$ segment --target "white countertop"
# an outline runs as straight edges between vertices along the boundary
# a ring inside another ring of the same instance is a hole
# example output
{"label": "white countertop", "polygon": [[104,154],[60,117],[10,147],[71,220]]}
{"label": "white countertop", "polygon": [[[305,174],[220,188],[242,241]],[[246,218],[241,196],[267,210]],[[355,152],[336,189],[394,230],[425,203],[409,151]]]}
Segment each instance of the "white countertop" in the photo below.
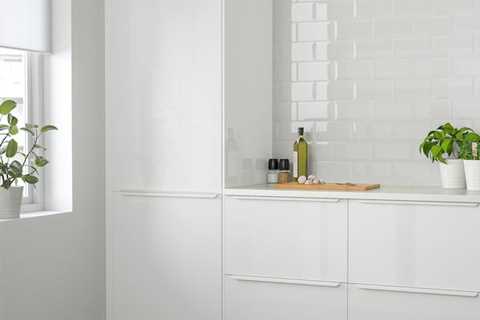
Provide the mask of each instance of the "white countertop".
{"label": "white countertop", "polygon": [[272,185],[255,185],[242,187],[228,188],[224,190],[224,196],[262,197],[314,198],[333,199],[370,200],[432,202],[480,203],[480,191],[469,191],[462,189],[445,189],[438,187],[420,187],[382,186],[380,189],[364,192],[328,191],[284,190],[275,189]]}

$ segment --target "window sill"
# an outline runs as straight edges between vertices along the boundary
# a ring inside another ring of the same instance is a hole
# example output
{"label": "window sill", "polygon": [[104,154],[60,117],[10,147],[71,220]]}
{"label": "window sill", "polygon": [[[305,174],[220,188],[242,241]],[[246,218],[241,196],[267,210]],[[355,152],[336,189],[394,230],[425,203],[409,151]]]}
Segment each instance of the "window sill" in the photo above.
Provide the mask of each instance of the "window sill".
{"label": "window sill", "polygon": [[5,222],[9,222],[27,220],[54,216],[59,215],[70,214],[73,212],[69,211],[36,211],[34,212],[23,212],[21,213],[19,218],[9,219],[0,219],[0,223]]}

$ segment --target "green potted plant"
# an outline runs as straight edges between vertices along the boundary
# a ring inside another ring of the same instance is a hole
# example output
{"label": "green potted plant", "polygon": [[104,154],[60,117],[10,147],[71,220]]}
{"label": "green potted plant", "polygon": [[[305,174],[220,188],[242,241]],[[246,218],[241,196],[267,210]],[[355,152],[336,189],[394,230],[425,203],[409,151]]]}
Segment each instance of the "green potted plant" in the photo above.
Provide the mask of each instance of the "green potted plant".
{"label": "green potted plant", "polygon": [[438,129],[429,132],[422,142],[419,149],[421,153],[434,162],[438,162],[440,169],[442,185],[445,188],[465,188],[466,181],[465,180],[464,163],[460,156],[461,147],[466,136],[474,131],[465,127],[458,129],[449,123],[445,123],[437,128]]}
{"label": "green potted plant", "polygon": [[[23,186],[18,183],[34,185],[38,183],[39,179],[39,169],[44,167],[48,164],[48,160],[42,155],[46,150],[45,146],[40,145],[40,139],[45,133],[58,129],[52,125],[41,126],[33,124],[27,124],[23,127],[18,128],[18,119],[11,113],[16,107],[16,103],[11,100],[5,100],[0,105],[0,219],[10,219],[19,217],[23,193]],[[21,150],[15,137],[21,132],[26,132],[31,138],[31,145],[29,150]]]}
{"label": "green potted plant", "polygon": [[466,179],[467,189],[471,190],[480,191],[480,135],[475,132],[470,132],[464,137],[461,149],[461,157],[464,161],[465,173]]}

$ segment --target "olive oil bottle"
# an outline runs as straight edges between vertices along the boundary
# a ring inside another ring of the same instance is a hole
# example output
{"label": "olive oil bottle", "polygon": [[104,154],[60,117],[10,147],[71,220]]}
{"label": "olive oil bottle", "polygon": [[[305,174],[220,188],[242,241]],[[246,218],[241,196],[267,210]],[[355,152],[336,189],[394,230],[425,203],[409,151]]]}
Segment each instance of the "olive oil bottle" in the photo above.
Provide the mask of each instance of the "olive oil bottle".
{"label": "olive oil bottle", "polygon": [[297,179],[302,176],[308,176],[308,144],[304,137],[304,128],[299,128],[298,133],[299,137],[295,142],[293,148],[293,178]]}

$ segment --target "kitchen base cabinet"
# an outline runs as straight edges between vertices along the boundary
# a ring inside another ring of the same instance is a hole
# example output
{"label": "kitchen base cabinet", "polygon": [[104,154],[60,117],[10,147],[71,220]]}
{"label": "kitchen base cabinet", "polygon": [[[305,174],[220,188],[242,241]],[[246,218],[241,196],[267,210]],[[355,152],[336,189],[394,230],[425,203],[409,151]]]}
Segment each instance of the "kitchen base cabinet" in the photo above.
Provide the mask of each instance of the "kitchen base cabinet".
{"label": "kitchen base cabinet", "polygon": [[478,249],[480,241],[480,209],[476,203],[449,203],[394,201],[349,201],[349,282],[411,287],[449,289],[454,290],[476,291],[480,289],[480,253]]}
{"label": "kitchen base cabinet", "polygon": [[226,274],[237,274],[296,279],[345,282],[347,267],[347,202],[333,199],[304,199],[282,198],[278,199],[241,197],[227,197],[225,201],[224,222],[225,270]]}
{"label": "kitchen base cabinet", "polygon": [[477,292],[466,292],[442,290],[430,290],[401,287],[389,287],[366,285],[349,285],[349,320],[478,320],[480,316],[480,299]]}
{"label": "kitchen base cabinet", "polygon": [[275,279],[227,276],[225,280],[225,299],[224,320],[322,320],[347,320],[347,296],[346,287],[339,283],[317,283],[299,282]]}
{"label": "kitchen base cabinet", "polygon": [[110,235],[110,306],[111,320],[221,320],[221,199],[165,198],[117,195],[115,200],[110,219],[111,228]]}

